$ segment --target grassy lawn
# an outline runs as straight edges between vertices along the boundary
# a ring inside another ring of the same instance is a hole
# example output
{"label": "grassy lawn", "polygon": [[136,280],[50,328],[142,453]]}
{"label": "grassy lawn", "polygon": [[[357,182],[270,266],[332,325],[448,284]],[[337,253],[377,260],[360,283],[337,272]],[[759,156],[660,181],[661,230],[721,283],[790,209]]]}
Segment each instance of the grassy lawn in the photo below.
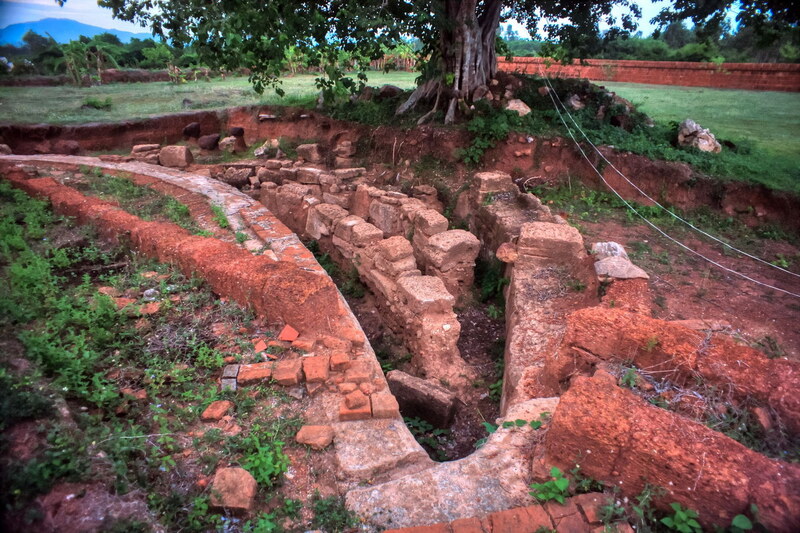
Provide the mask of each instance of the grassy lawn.
{"label": "grassy lawn", "polygon": [[636,104],[640,110],[659,122],[681,121],[687,118],[691,118],[720,138],[736,142],[744,138],[759,148],[773,155],[791,157],[800,161],[800,93],[753,91],[688,87],[601,82],[604,86]]}
{"label": "grassy lawn", "polygon": [[[118,84],[81,88],[71,86],[55,87],[0,87],[0,122],[65,124],[145,118],[152,115],[178,112],[195,109],[212,109],[254,104],[269,105],[314,105],[318,92],[314,84],[315,74],[284,78],[282,86],[287,95],[282,99],[269,89],[259,96],[244,77],[195,82],[191,81],[181,85],[174,85],[168,82],[158,82],[143,84]],[[392,84],[405,88],[413,87],[416,73],[398,72],[385,73],[373,71],[368,82],[372,85]],[[103,102],[109,97],[112,105],[108,111],[81,107],[89,97]]]}

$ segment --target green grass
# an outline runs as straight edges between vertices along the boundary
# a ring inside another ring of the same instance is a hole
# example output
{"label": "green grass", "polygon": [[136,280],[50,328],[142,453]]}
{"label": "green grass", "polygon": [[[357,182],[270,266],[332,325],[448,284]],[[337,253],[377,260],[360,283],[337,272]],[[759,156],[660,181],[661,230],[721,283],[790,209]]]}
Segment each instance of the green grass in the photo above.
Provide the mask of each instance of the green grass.
{"label": "green grass", "polygon": [[777,156],[792,157],[796,162],[800,157],[800,93],[753,91],[705,88],[601,82],[604,86],[637,105],[638,109],[660,122],[680,121],[691,118],[720,138],[736,142],[744,138],[764,151]]}
{"label": "green grass", "polygon": [[[70,86],[54,87],[3,87],[0,93],[0,122],[64,124],[68,123],[105,122],[144,118],[153,115],[203,109],[218,109],[243,105],[285,105],[314,106],[319,91],[314,84],[315,75],[311,74],[284,78],[282,87],[287,93],[283,99],[268,89],[263,95],[257,95],[245,77],[229,78],[225,80],[215,79],[210,82],[200,81],[176,85],[166,82],[156,82],[144,84],[115,84],[82,88]],[[412,72],[370,72],[369,85],[393,84],[405,88],[412,88],[417,74]],[[109,101],[114,103],[108,110],[80,109],[88,101]]]}

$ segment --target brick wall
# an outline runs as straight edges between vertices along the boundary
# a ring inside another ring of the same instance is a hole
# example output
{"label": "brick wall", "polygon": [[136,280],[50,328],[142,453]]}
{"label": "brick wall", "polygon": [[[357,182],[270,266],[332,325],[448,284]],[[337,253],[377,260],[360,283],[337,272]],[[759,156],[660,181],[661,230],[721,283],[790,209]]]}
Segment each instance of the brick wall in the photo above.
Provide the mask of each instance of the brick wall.
{"label": "brick wall", "polygon": [[498,68],[504,71],[558,77],[578,77],[598,81],[606,81],[735,89],[800,92],[800,64],[786,64],[728,63],[720,65],[709,63],[619,60],[586,60],[583,65],[576,62],[565,66],[555,62],[548,67],[546,61],[542,58],[515,57],[510,62],[498,57]]}

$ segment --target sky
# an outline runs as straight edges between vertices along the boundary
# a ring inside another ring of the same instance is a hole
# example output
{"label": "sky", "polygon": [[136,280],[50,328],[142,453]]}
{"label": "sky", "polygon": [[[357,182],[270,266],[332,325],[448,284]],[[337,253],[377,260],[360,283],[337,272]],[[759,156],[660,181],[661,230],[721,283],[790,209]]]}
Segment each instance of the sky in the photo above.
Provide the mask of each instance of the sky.
{"label": "sky", "polygon": [[63,7],[59,7],[55,0],[0,0],[0,28],[17,23],[35,21],[47,18],[65,18],[108,29],[115,29],[137,33],[149,33],[149,30],[128,22],[119,21],[112,18],[111,10],[99,7],[96,0],[68,0]]}
{"label": "sky", "polygon": [[[23,22],[35,21],[47,18],[66,18],[108,29],[115,29],[140,33],[148,33],[147,29],[134,24],[113,19],[111,15],[111,10],[99,7],[96,0],[68,0],[63,7],[59,7],[54,0],[0,0],[0,28],[16,23]],[[638,2],[642,9],[643,14],[639,21],[639,28],[645,36],[651,34],[654,28],[649,22],[666,4],[665,2],[653,3],[649,1]],[[527,31],[513,20],[512,24],[522,38],[528,37]]]}

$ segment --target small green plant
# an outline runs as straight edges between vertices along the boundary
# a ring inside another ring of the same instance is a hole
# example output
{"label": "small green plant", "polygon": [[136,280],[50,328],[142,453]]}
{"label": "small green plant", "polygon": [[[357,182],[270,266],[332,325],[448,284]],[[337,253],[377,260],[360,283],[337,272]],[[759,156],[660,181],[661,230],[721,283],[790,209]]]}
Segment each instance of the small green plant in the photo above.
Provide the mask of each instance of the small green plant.
{"label": "small green plant", "polygon": [[565,282],[566,287],[571,290],[575,292],[581,292],[586,289],[587,285],[579,279],[570,277]]}
{"label": "small green plant", "polygon": [[357,526],[359,522],[357,515],[346,508],[342,499],[335,496],[331,496],[322,498],[318,492],[315,492],[312,502],[314,514],[312,521],[312,526],[317,529],[332,532],[340,532]]}
{"label": "small green plant", "polygon": [[223,208],[218,205],[211,205],[211,210],[213,214],[213,219],[221,229],[226,229],[230,228],[230,224],[225,213]]}
{"label": "small green plant", "polygon": [[670,505],[674,512],[672,515],[664,517],[659,521],[671,530],[683,533],[702,533],[702,528],[697,519],[699,515],[695,510],[682,508],[681,504],[675,502]]}
{"label": "small green plant", "polygon": [[627,388],[632,389],[637,386],[637,374],[635,368],[628,368],[625,372],[620,379],[620,385]]}
{"label": "small green plant", "polygon": [[441,461],[447,460],[447,455],[443,445],[446,437],[450,435],[450,430],[440,428],[436,428],[428,422],[418,417],[404,417],[404,421],[416,440],[431,453],[436,460]]}
{"label": "small green plant", "polygon": [[656,347],[660,345],[661,342],[658,336],[653,336],[648,338],[643,346],[643,350],[648,353],[653,351]]}
{"label": "small green plant", "polygon": [[95,97],[86,97],[83,102],[82,107],[86,108],[90,108],[107,111],[111,109],[113,103],[110,97],[102,99]]}
{"label": "small green plant", "polygon": [[249,239],[249,237],[246,233],[239,231],[240,232],[236,232],[235,237],[236,241],[238,244],[242,244]]}
{"label": "small green plant", "polygon": [[568,496],[569,480],[565,478],[560,468],[553,466],[550,471],[551,479],[543,483],[535,483],[530,485],[531,490],[530,495],[543,502],[554,501],[563,504]]}
{"label": "small green plant", "polygon": [[246,436],[242,438],[241,445],[243,452],[242,466],[253,476],[260,486],[267,487],[273,486],[277,480],[289,468],[289,459],[283,451],[284,442],[276,440],[272,434],[258,424],[254,424]]}
{"label": "small green plant", "polygon": [[276,533],[282,531],[282,529],[274,513],[269,513],[263,512],[259,515],[254,520],[245,522],[242,527],[242,531],[248,533]]}

